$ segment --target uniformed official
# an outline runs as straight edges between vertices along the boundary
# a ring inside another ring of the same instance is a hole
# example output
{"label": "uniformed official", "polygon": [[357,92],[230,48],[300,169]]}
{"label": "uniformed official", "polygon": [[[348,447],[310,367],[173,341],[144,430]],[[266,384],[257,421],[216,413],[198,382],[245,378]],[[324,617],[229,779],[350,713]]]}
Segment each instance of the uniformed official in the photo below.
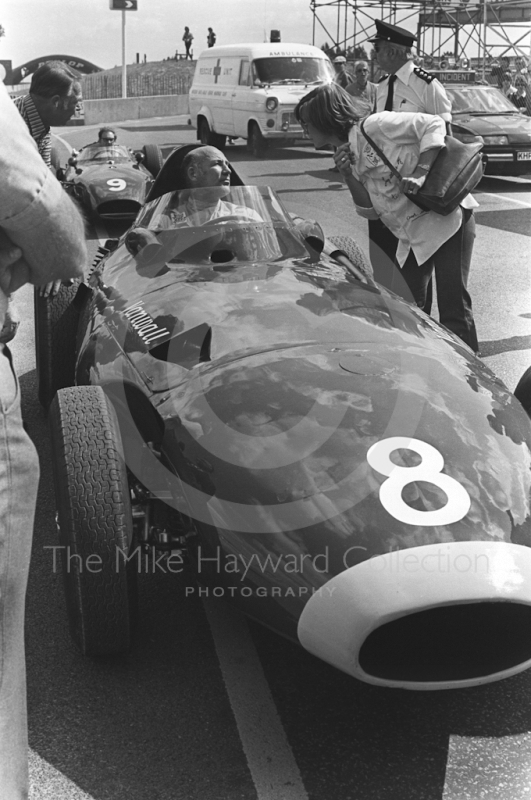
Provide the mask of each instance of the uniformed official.
{"label": "uniformed official", "polygon": [[451,122],[451,102],[443,86],[433,75],[413,63],[411,52],[411,48],[416,38],[413,34],[404,29],[376,19],[377,34],[370,40],[374,45],[378,65],[387,75],[379,81],[377,88],[377,111],[419,112],[440,115],[447,124],[447,130]]}

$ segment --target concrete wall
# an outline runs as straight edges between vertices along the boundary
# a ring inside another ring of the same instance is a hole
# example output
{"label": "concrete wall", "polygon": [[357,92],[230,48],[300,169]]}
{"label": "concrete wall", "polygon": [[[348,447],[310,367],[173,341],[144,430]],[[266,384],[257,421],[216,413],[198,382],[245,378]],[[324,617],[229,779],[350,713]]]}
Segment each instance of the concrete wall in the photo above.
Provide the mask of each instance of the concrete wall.
{"label": "concrete wall", "polygon": [[189,99],[187,95],[170,95],[92,100],[83,100],[85,122],[86,125],[162,116],[173,116],[189,113]]}

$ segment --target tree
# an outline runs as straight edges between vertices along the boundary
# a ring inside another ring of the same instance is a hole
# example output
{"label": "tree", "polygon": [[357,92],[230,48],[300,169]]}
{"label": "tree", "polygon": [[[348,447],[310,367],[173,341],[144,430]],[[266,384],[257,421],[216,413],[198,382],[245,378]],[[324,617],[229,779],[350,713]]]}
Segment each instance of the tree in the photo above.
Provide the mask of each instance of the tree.
{"label": "tree", "polygon": [[4,36],[5,36],[5,30],[1,24],[0,25],[0,38]]}

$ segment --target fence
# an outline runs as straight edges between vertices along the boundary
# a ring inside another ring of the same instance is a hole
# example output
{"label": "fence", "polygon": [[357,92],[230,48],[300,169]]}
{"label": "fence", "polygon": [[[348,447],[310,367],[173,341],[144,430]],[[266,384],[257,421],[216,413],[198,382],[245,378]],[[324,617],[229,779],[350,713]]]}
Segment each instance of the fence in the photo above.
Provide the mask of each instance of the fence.
{"label": "fence", "polygon": [[[127,97],[139,97],[169,95],[183,95],[188,94],[192,81],[192,75],[165,73],[160,75],[138,74],[127,74]],[[102,75],[95,73],[82,77],[83,98],[87,100],[122,98],[122,74],[108,74]]]}

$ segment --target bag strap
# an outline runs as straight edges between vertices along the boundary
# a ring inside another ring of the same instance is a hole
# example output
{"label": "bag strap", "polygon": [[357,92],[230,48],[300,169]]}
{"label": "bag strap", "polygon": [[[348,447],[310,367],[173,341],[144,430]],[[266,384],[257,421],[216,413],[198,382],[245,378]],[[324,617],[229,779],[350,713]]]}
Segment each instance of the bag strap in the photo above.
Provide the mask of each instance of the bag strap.
{"label": "bag strap", "polygon": [[375,151],[382,160],[391,170],[394,175],[400,180],[402,179],[402,175],[398,171],[392,164],[388,159],[380,148],[376,144],[367,133],[364,128],[365,120],[363,120],[360,125],[360,130],[363,135]]}

